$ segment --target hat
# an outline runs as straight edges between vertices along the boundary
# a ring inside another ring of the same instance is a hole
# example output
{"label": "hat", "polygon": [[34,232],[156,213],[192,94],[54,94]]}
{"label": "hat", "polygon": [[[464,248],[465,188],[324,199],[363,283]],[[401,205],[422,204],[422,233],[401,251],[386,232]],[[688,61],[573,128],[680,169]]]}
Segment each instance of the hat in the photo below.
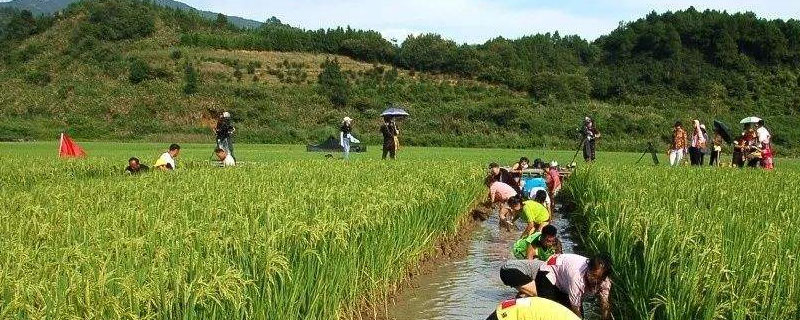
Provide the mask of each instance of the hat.
{"label": "hat", "polygon": [[556,161],[552,161],[550,164],[551,167],[558,167],[558,162]]}
{"label": "hat", "polygon": [[225,118],[230,118],[230,116],[231,116],[229,112],[225,111],[224,113],[223,111],[222,117]]}
{"label": "hat", "polygon": [[343,122],[351,122],[353,119],[349,117],[344,117],[343,120]]}
{"label": "hat", "polygon": [[703,124],[701,124],[700,127],[701,129],[706,130],[706,126]]}

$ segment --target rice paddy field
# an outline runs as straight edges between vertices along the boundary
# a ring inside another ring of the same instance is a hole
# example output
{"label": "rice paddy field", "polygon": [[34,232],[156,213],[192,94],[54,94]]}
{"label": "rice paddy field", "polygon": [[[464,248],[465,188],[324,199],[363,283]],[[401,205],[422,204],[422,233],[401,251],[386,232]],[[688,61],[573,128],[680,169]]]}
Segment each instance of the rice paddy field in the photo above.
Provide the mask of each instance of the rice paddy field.
{"label": "rice paddy field", "polygon": [[[331,319],[380,317],[381,305],[423,257],[430,255],[438,238],[454,236],[474,202],[484,194],[480,180],[489,161],[510,164],[521,155],[568,163],[575,152],[567,151],[431,148],[403,148],[397,161],[379,161],[378,147],[344,161],[306,152],[303,146],[236,145],[239,167],[218,169],[210,162],[212,145],[184,144],[176,172],[126,176],[121,172],[132,155],[152,164],[167,144],[82,143],[89,155],[88,159],[58,160],[56,142],[0,143],[0,305],[0,318],[257,319]],[[668,168],[636,163],[639,153],[600,153],[597,164],[580,167],[564,192],[583,211],[573,221],[580,226],[587,249],[611,253],[615,267],[613,295],[617,319],[799,319],[800,275],[798,226],[800,165],[796,160],[778,159],[776,172],[701,168]]]}

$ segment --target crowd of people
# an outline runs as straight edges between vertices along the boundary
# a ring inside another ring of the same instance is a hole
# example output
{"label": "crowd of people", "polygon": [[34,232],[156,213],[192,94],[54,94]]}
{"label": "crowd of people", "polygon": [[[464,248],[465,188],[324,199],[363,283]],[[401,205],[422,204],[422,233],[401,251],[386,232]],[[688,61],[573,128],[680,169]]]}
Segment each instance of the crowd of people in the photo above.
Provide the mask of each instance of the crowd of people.
{"label": "crowd of people", "polygon": [[[611,285],[609,278],[612,269],[609,258],[602,256],[588,258],[575,254],[563,253],[556,226],[550,224],[555,208],[555,198],[561,187],[561,169],[555,161],[549,163],[536,159],[531,166],[527,157],[523,157],[507,169],[496,163],[489,164],[489,172],[484,182],[488,188],[487,203],[497,212],[501,229],[511,232],[517,220],[522,220],[526,226],[517,239],[511,246],[510,259],[503,264],[499,273],[502,283],[517,290],[517,298],[502,303],[488,319],[579,319],[583,313],[582,306],[585,295],[594,294],[599,298],[602,319],[610,319],[610,306],[609,297]],[[584,148],[591,162],[594,150]],[[598,133],[590,131],[596,138]]]}
{"label": "crowd of people", "polygon": [[692,121],[691,136],[684,128],[682,122],[678,121],[673,125],[672,144],[668,152],[670,165],[677,166],[683,163],[684,158],[688,153],[690,166],[703,166],[705,162],[705,156],[709,155],[708,166],[721,166],[761,168],[768,170],[774,169],[774,159],[770,132],[765,126],[764,120],[758,119],[754,122],[745,122],[743,132],[732,141],[732,159],[730,163],[721,162],[723,149],[727,144],[724,136],[728,135],[721,126],[715,126],[713,139],[709,139],[707,127],[696,119]]}
{"label": "crowd of people", "polygon": [[[400,133],[394,116],[384,116],[382,123],[379,129],[383,139],[382,148],[382,159],[396,159],[396,155],[400,145],[398,137]],[[353,134],[353,119],[349,117],[344,117],[341,123],[339,131],[339,143],[343,151],[343,157],[345,160],[349,159],[351,144],[360,142]]]}
{"label": "crowd of people", "polygon": [[[213,155],[219,167],[231,167],[236,165],[236,161],[233,153],[233,134],[236,130],[231,121],[231,116],[229,112],[223,112],[220,116],[214,128],[212,129],[216,137],[216,145],[213,151]],[[158,157],[152,166],[153,169],[161,171],[171,171],[177,169],[177,163],[176,158],[180,156],[181,146],[177,144],[171,144],[166,151]],[[150,171],[150,167],[141,163],[140,159],[136,157],[131,157],[128,161],[128,165],[125,169],[126,174],[135,175]]]}

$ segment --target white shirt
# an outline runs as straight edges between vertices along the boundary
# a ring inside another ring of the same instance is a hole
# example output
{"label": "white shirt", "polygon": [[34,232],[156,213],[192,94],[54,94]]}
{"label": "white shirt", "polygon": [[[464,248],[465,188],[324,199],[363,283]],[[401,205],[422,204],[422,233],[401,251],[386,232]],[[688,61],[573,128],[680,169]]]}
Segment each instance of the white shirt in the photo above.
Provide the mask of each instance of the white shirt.
{"label": "white shirt", "polygon": [[233,157],[229,154],[228,153],[222,162],[222,165],[226,167],[231,166],[235,166],[235,161]]}
{"label": "white shirt", "polygon": [[757,133],[759,142],[764,145],[770,144],[771,136],[768,130],[764,127],[761,127],[757,129]]}
{"label": "white shirt", "polygon": [[176,169],[176,163],[173,157],[167,152],[166,152],[162,154],[157,162],[157,164],[162,164],[160,163],[168,164],[173,168],[171,169]]}

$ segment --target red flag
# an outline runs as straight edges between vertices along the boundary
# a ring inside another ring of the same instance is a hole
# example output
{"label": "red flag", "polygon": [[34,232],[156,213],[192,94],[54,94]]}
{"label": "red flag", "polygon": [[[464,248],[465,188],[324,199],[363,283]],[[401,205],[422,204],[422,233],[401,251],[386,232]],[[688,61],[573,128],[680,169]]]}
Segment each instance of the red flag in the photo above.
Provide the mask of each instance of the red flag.
{"label": "red flag", "polygon": [[86,152],[70,138],[66,134],[62,133],[60,138],[59,155],[60,157],[65,158],[84,157],[86,156]]}

